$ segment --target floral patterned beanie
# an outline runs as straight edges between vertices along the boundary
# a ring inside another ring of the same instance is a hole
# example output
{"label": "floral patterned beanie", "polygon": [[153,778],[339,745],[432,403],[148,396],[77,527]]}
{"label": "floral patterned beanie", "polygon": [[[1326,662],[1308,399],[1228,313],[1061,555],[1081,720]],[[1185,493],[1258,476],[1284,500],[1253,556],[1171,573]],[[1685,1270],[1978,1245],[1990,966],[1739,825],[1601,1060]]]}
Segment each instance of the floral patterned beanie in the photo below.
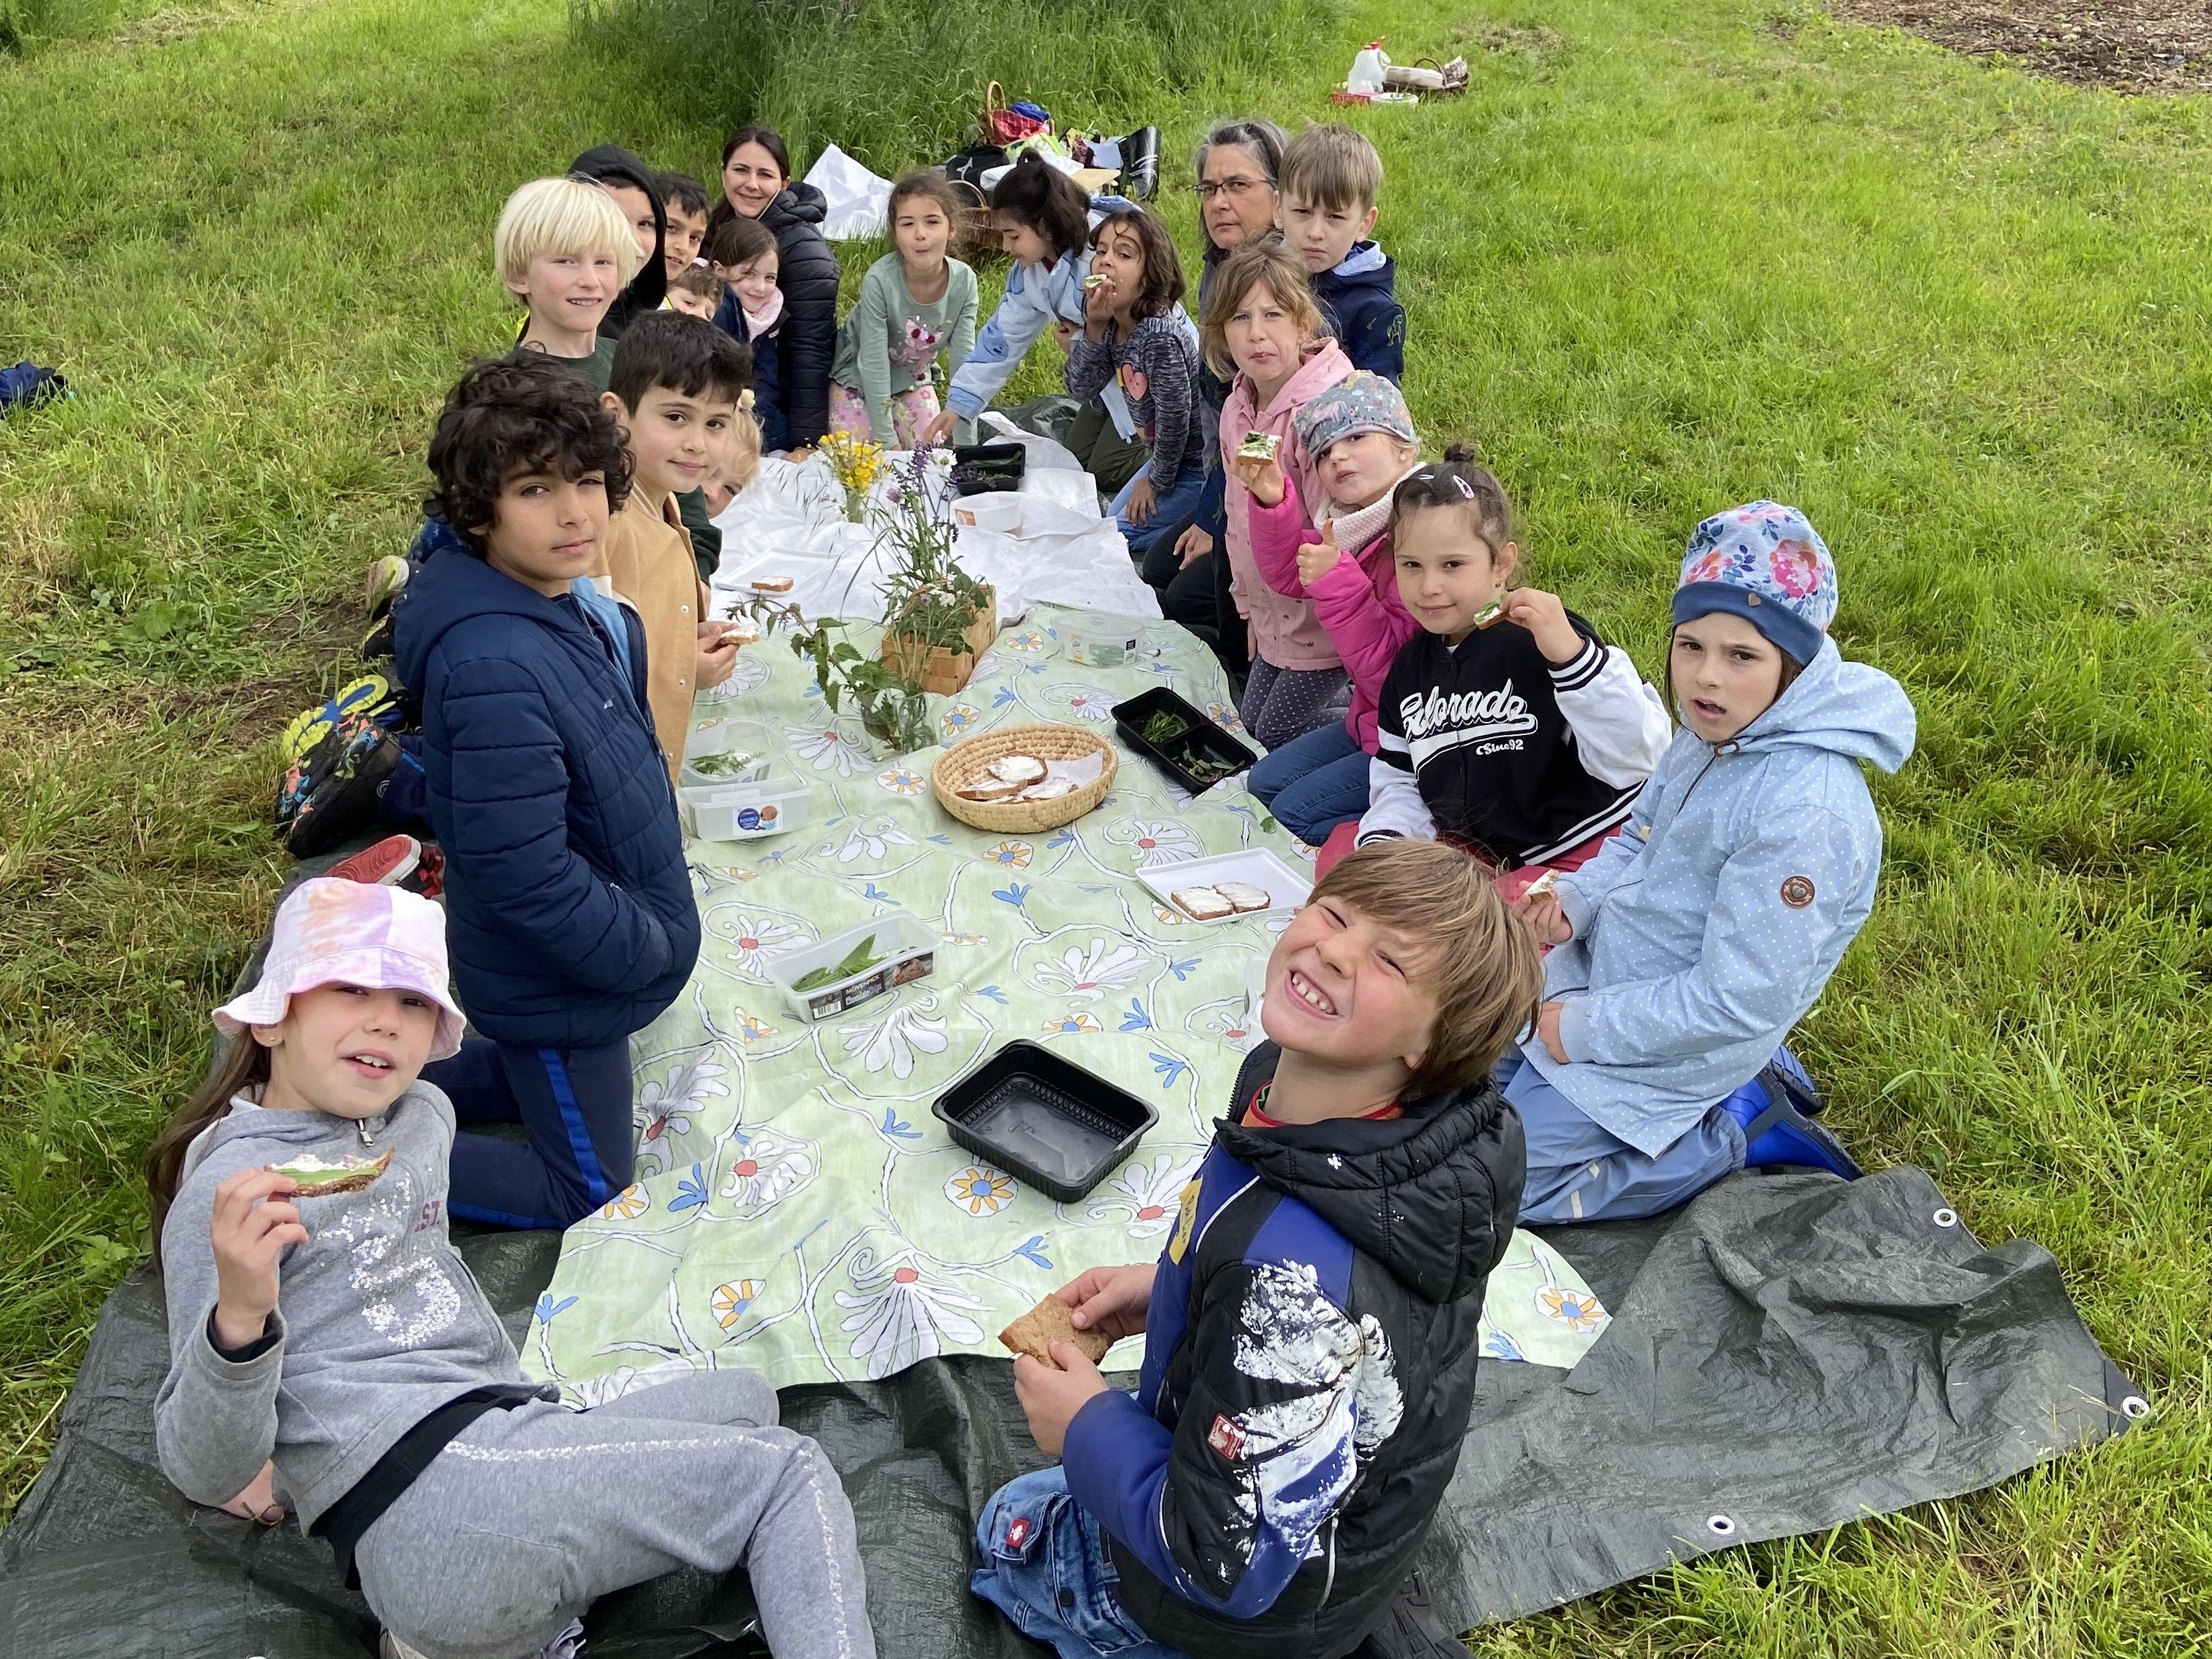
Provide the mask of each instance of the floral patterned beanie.
{"label": "floral patterned beanie", "polygon": [[1838,608],[1838,584],[1834,562],[1826,546],[1803,514],[1793,507],[1760,500],[1709,518],[1698,526],[1689,540],[1672,605],[1673,620],[1678,624],[1720,611],[1740,616],[1802,666],[1816,657]]}

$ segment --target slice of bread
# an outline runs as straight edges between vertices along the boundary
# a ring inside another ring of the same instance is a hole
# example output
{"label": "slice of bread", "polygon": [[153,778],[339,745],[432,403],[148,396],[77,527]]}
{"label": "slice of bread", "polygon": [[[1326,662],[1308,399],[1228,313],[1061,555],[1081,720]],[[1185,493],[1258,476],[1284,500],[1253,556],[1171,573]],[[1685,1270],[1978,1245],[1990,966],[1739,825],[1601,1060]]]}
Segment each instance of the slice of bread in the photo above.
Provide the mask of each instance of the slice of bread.
{"label": "slice of bread", "polygon": [[333,1164],[311,1155],[285,1164],[267,1166],[268,1170],[294,1181],[297,1197],[319,1197],[355,1192],[366,1188],[385,1172],[392,1160],[392,1153],[389,1149],[374,1159],[344,1158]]}
{"label": "slice of bread", "polygon": [[1200,886],[1173,891],[1171,897],[1174,904],[1194,920],[1207,921],[1221,919],[1235,914],[1235,903],[1215,887]]}
{"label": "slice of bread", "polygon": [[1050,1343],[1063,1340],[1079,1348],[1095,1364],[1101,1362],[1112,1345],[1110,1340],[1095,1331],[1079,1331],[1072,1323],[1072,1310],[1055,1296],[1048,1296],[1000,1332],[998,1340],[1014,1354],[1027,1353],[1048,1366],[1059,1369],[1049,1352]]}
{"label": "slice of bread", "polygon": [[1216,884],[1216,890],[1231,904],[1237,913],[1244,914],[1267,909],[1273,905],[1272,896],[1267,889],[1252,884],[1239,882],[1222,882]]}

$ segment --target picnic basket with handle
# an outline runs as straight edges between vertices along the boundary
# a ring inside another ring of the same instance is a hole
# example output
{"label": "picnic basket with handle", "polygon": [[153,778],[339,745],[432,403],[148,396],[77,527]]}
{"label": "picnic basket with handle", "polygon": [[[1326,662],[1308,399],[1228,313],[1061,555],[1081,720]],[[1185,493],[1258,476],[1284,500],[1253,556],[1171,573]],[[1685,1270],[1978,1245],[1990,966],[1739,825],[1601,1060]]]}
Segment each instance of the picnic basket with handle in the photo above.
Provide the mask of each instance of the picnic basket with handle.
{"label": "picnic basket with handle", "polygon": [[[931,786],[938,802],[953,817],[974,828],[999,834],[1034,834],[1069,823],[1097,807],[1115,784],[1119,756],[1111,742],[1089,731],[1063,724],[1030,724],[1000,728],[965,740],[944,753],[932,768]],[[993,760],[1018,752],[1047,763],[1078,760],[1097,752],[1103,755],[1103,769],[1099,778],[1065,796],[1034,801],[981,802],[960,799],[956,791],[983,780]]]}

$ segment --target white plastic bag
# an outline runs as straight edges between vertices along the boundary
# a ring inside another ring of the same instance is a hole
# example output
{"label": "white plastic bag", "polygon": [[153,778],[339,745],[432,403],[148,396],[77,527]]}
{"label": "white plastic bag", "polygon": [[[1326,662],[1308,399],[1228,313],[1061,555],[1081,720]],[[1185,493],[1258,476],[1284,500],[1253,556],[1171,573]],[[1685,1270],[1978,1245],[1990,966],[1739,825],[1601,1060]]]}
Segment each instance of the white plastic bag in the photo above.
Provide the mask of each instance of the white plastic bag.
{"label": "white plastic bag", "polygon": [[834,144],[825,147],[804,180],[821,191],[828,205],[822,234],[831,242],[885,235],[891,182],[874,174]]}

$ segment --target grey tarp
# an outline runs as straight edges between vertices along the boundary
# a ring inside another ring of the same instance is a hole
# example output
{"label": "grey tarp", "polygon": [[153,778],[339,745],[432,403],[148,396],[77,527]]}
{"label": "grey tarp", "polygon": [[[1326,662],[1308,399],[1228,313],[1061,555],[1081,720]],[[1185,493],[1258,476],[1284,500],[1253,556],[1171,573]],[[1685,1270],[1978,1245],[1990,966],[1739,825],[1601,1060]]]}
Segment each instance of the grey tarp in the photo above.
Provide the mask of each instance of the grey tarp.
{"label": "grey tarp", "polygon": [[[2024,1242],[1984,1249],[1922,1172],[1904,1167],[1845,1186],[1821,1175],[1738,1176],[1668,1217],[1550,1233],[1613,1311],[1613,1324],[1574,1372],[1488,1362],[1457,1475],[1422,1565],[1442,1609],[1464,1626],[1530,1613],[1731,1544],[1819,1530],[1854,1517],[1977,1490],[2118,1429],[2142,1407],[2080,1323],[2048,1253]],[[167,1360],[159,1287],[143,1270],[122,1285],[102,1313],[65,1412],[57,1451],[0,1542],[0,1659],[356,1659],[374,1648],[366,1607],[339,1585],[322,1545],[189,1506],[153,1464],[151,1405]],[[1039,1462],[1013,1400],[1006,1363],[965,1358],[926,1363],[882,1383],[786,1390],[785,1422],[818,1437],[844,1477],[858,1516],[879,1650],[896,1659],[959,1659],[1041,1653],[963,1594],[974,1514],[994,1486]],[[601,1601],[590,1620],[592,1659],[663,1659],[739,1651],[750,1605],[742,1583],[678,1575]],[[556,1254],[554,1237],[483,1234],[462,1241],[462,1251],[518,1335]]]}

